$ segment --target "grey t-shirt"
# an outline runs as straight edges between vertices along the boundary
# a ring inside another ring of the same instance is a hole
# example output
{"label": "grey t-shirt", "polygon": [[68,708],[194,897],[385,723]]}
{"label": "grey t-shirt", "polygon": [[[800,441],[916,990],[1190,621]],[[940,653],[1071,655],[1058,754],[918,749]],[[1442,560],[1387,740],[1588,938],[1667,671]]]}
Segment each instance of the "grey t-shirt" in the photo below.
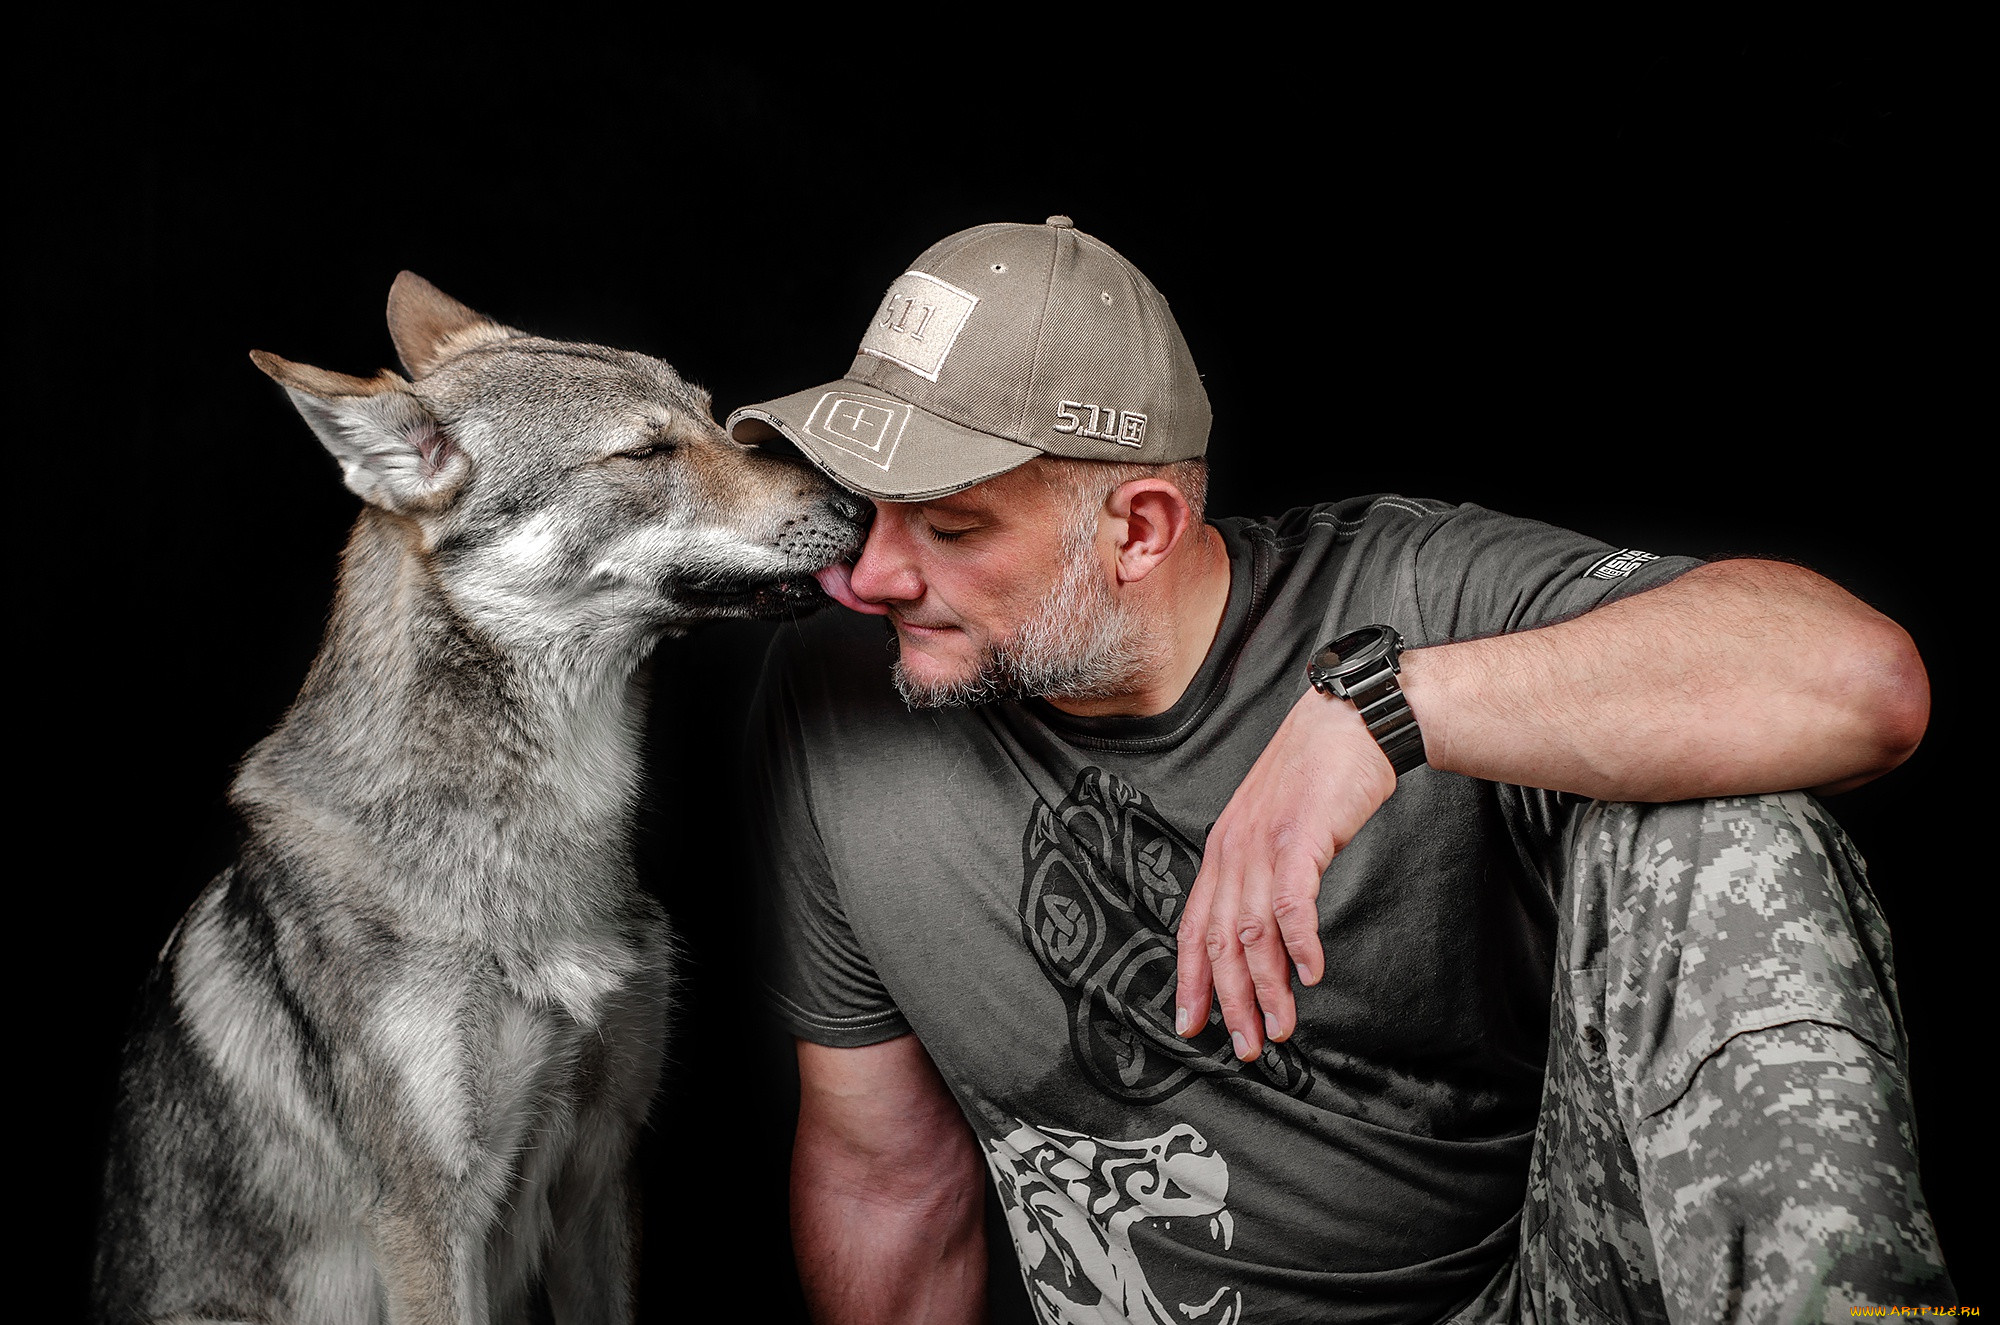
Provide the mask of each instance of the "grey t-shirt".
{"label": "grey t-shirt", "polygon": [[1046,1319],[1205,1322],[1434,1319],[1478,1289],[1512,1250],[1541,1085],[1555,916],[1545,868],[1558,834],[1557,796],[1421,768],[1411,773],[1326,873],[1318,905],[1327,977],[1298,995],[1299,1031],[1249,1065],[1234,1060],[1218,1017],[1192,1042],[1174,1036],[1175,927],[1208,830],[1305,685],[1302,666],[1315,644],[1367,623],[1395,625],[1413,647],[1542,625],[1670,578],[1691,566],[1480,509],[1386,495],[1298,510],[1273,520],[1218,520],[1232,560],[1230,597],[1215,644],[1183,699],[1156,717],[1077,719],[1038,701],[911,713],[893,693],[882,622],[841,612],[808,620],[773,645],[752,730],[759,850],[771,884],[770,1001],[794,1034],[828,1046],[860,1046],[916,1032],[967,1116],[1001,1196],[1032,1296]]}

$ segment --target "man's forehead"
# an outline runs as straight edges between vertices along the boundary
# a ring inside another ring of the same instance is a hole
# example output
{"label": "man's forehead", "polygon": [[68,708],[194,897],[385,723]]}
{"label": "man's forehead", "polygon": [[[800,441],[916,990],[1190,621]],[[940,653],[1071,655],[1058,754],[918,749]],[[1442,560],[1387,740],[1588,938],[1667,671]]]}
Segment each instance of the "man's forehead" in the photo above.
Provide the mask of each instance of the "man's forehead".
{"label": "man's forehead", "polygon": [[1036,460],[956,492],[918,502],[900,504],[938,513],[969,516],[1008,513],[1030,515],[1050,504],[1055,496],[1054,490],[1039,471],[1041,461]]}
{"label": "man's forehead", "polygon": [[1001,495],[990,490],[987,484],[983,483],[950,495],[912,504],[923,510],[954,514],[986,514],[1009,507],[1014,503],[1001,500]]}

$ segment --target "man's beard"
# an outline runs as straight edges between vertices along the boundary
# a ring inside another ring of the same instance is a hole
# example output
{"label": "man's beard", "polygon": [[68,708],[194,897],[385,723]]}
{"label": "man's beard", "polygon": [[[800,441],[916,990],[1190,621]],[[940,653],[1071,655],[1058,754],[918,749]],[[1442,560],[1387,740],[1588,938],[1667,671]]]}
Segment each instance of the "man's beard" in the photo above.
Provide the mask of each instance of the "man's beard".
{"label": "man's beard", "polygon": [[1083,699],[1113,697],[1127,692],[1143,672],[1152,655],[1149,636],[1133,612],[1111,593],[1088,538],[1067,538],[1062,573],[1039,609],[1007,642],[986,647],[973,676],[932,682],[914,677],[899,656],[892,674],[898,694],[912,708],[964,706],[991,701],[1032,697]]}

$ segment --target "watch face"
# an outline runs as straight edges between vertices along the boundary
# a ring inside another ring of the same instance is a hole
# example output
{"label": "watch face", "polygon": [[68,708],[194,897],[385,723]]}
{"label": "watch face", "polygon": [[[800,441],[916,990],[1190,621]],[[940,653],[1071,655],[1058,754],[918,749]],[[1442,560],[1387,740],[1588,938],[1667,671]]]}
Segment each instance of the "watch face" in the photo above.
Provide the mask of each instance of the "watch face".
{"label": "watch face", "polygon": [[1345,675],[1387,656],[1394,644],[1400,643],[1400,638],[1392,628],[1375,624],[1350,632],[1331,642],[1321,654],[1318,663],[1319,667]]}
{"label": "watch face", "polygon": [[1314,658],[1307,670],[1308,681],[1316,688],[1345,697],[1349,681],[1365,681],[1369,676],[1385,672],[1392,675],[1400,670],[1398,654],[1403,642],[1399,633],[1387,625],[1373,625],[1344,634],[1325,646]]}

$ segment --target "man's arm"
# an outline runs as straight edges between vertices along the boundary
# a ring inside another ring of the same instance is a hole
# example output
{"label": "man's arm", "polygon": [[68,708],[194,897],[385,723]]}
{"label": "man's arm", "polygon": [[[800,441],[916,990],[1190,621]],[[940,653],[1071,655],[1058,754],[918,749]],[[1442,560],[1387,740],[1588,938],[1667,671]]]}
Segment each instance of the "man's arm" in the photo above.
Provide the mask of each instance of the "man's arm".
{"label": "man's arm", "polygon": [[798,1041],[801,1099],[791,1178],[792,1230],[800,1277],[815,1322],[873,1324],[884,1321],[960,1325],[985,1319],[984,1173],[974,1137],[927,1054],[912,1034],[850,1050]]}
{"label": "man's arm", "polygon": [[[1520,633],[1411,651],[1403,656],[1402,684],[1424,734],[1427,762],[1439,770],[1610,800],[1655,802],[1806,787],[1829,792],[1855,787],[1898,765],[1915,749],[1928,721],[1929,685],[1913,644],[1902,628],[1818,575],[1786,563],[1721,561],[1563,623]],[[1179,928],[1179,1025],[1188,1034],[1205,1025],[1212,982],[1239,1057],[1254,1057],[1266,1037],[1283,1040],[1296,1024],[1290,976],[1315,984],[1323,972],[1315,899],[1324,870],[1394,790],[1394,774],[1350,704],[1307,687],[1209,834],[1203,863]]]}

